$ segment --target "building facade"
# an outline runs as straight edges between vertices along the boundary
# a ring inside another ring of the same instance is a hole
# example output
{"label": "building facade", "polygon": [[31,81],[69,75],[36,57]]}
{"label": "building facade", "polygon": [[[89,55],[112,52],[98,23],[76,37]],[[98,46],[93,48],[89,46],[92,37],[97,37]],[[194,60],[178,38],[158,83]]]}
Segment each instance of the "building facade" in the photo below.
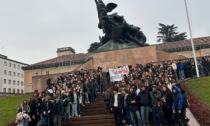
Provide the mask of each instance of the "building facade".
{"label": "building facade", "polygon": [[24,93],[24,70],[23,72],[22,67],[26,66],[28,64],[23,63],[13,60],[6,58],[8,57],[0,54],[0,92],[7,93]]}
{"label": "building facade", "polygon": [[[170,42],[159,44],[156,45],[157,49],[163,51],[171,53],[178,55],[180,55],[184,56],[188,58],[192,58],[193,56],[192,48],[191,43],[191,41],[189,40],[182,40],[184,41]],[[196,57],[201,57],[210,56],[210,37],[199,37],[201,38],[196,38],[192,39],[194,40],[194,45],[195,49]]]}
{"label": "building facade", "polygon": [[[56,74],[72,72],[86,62],[89,61],[90,57],[93,54],[89,53],[83,54],[84,53],[79,54],[75,54],[75,50],[70,47],[65,47],[63,48],[58,48],[57,51],[57,57],[50,59],[37,63],[23,67],[24,73],[24,83],[25,81],[24,90],[27,92],[33,92],[32,79],[34,77],[40,77],[45,75],[49,75]],[[58,78],[51,78],[52,80],[56,80]],[[45,84],[47,83],[43,83],[41,84]]]}

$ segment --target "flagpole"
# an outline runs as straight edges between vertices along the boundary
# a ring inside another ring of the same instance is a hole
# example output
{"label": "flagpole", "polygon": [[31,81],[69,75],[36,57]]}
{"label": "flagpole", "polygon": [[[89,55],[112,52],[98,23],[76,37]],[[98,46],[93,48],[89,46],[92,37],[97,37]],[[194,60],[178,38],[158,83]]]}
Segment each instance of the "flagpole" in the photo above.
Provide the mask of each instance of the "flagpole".
{"label": "flagpole", "polygon": [[198,67],[197,60],[195,52],[194,44],[193,40],[191,27],[189,13],[188,11],[187,0],[184,0],[185,4],[185,6],[187,17],[189,29],[191,42],[193,54],[195,64],[196,72],[197,77],[200,77]]}

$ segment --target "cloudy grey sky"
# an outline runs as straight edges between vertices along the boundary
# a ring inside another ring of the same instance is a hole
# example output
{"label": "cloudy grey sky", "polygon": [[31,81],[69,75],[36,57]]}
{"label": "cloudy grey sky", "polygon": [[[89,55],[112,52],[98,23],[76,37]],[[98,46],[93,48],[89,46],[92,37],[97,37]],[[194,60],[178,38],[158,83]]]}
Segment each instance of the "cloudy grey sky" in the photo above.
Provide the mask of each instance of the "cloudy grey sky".
{"label": "cloudy grey sky", "polygon": [[[0,0],[0,54],[5,54],[11,59],[30,64],[45,60],[51,58],[56,57],[56,49],[60,47],[66,47],[71,46],[78,53],[86,53],[89,46],[92,42],[98,41],[98,36],[102,35],[102,31],[97,28],[98,21],[96,8],[94,0]],[[128,23],[141,27],[147,38],[147,42],[151,44],[157,43],[156,40],[158,23],[171,24],[175,24],[178,28],[178,32],[185,32],[189,33],[184,4],[184,0],[104,0],[105,3],[114,2],[118,4],[118,7],[112,12],[118,12],[118,14],[124,16]],[[210,0],[188,0],[188,3],[193,33],[193,37],[197,37],[210,36]],[[1,52],[3,47],[3,53]]]}

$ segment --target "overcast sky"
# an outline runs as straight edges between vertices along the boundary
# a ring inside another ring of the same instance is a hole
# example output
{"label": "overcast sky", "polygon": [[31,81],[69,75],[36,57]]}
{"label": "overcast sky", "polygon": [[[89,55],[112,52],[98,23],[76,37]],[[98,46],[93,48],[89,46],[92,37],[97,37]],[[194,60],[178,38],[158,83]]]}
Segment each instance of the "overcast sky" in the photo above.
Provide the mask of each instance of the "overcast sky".
{"label": "overcast sky", "polygon": [[[91,43],[98,41],[98,36],[102,35],[102,31],[97,28],[98,20],[96,6],[94,0],[0,0],[0,54],[5,54],[11,59],[30,64],[56,57],[56,49],[62,47],[71,47],[75,49],[76,53],[86,53]],[[118,4],[118,7],[112,12],[118,12],[119,15],[123,15],[128,23],[133,24],[140,27],[147,37],[147,43],[152,44],[158,43],[156,41],[158,23],[162,23],[170,25],[175,24],[178,28],[178,32],[185,32],[189,33],[184,3],[184,0],[104,0],[105,3],[114,2]],[[210,36],[210,0],[188,0],[188,3],[191,21],[193,33],[193,37],[197,37]]]}

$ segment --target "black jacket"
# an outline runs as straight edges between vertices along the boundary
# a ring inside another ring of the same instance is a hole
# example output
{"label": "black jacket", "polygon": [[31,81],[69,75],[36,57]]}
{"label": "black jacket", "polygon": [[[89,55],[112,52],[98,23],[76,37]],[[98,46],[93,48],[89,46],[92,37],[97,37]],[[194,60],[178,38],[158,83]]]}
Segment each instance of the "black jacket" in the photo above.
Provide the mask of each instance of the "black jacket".
{"label": "black jacket", "polygon": [[64,109],[61,101],[60,100],[57,104],[55,101],[53,108],[53,116],[58,115],[62,116],[64,112]]}
{"label": "black jacket", "polygon": [[[118,94],[117,101],[118,99],[117,103],[118,101],[118,107],[121,108],[123,107],[123,98],[121,94]],[[111,98],[110,103],[110,107],[114,107],[115,97],[115,95],[112,95]]]}
{"label": "black jacket", "polygon": [[140,92],[139,93],[139,102],[141,106],[150,106],[151,102],[151,97],[149,92],[147,91],[142,91]]}
{"label": "black jacket", "polygon": [[[46,112],[46,115],[51,115],[52,113],[53,107],[53,103],[49,101],[48,102],[44,100],[42,106],[42,113]],[[47,112],[50,110],[50,113]]]}
{"label": "black jacket", "polygon": [[[74,94],[74,93],[73,91],[70,95],[70,98],[72,99],[70,99],[73,104],[75,101]],[[76,102],[79,103],[79,94],[76,92],[77,101]]]}
{"label": "black jacket", "polygon": [[[128,110],[131,111],[135,111],[139,110],[139,107],[138,98],[136,94],[137,93],[132,92],[134,93],[129,94],[126,99],[126,102],[128,106]],[[131,102],[135,100],[135,103],[131,103]]]}

